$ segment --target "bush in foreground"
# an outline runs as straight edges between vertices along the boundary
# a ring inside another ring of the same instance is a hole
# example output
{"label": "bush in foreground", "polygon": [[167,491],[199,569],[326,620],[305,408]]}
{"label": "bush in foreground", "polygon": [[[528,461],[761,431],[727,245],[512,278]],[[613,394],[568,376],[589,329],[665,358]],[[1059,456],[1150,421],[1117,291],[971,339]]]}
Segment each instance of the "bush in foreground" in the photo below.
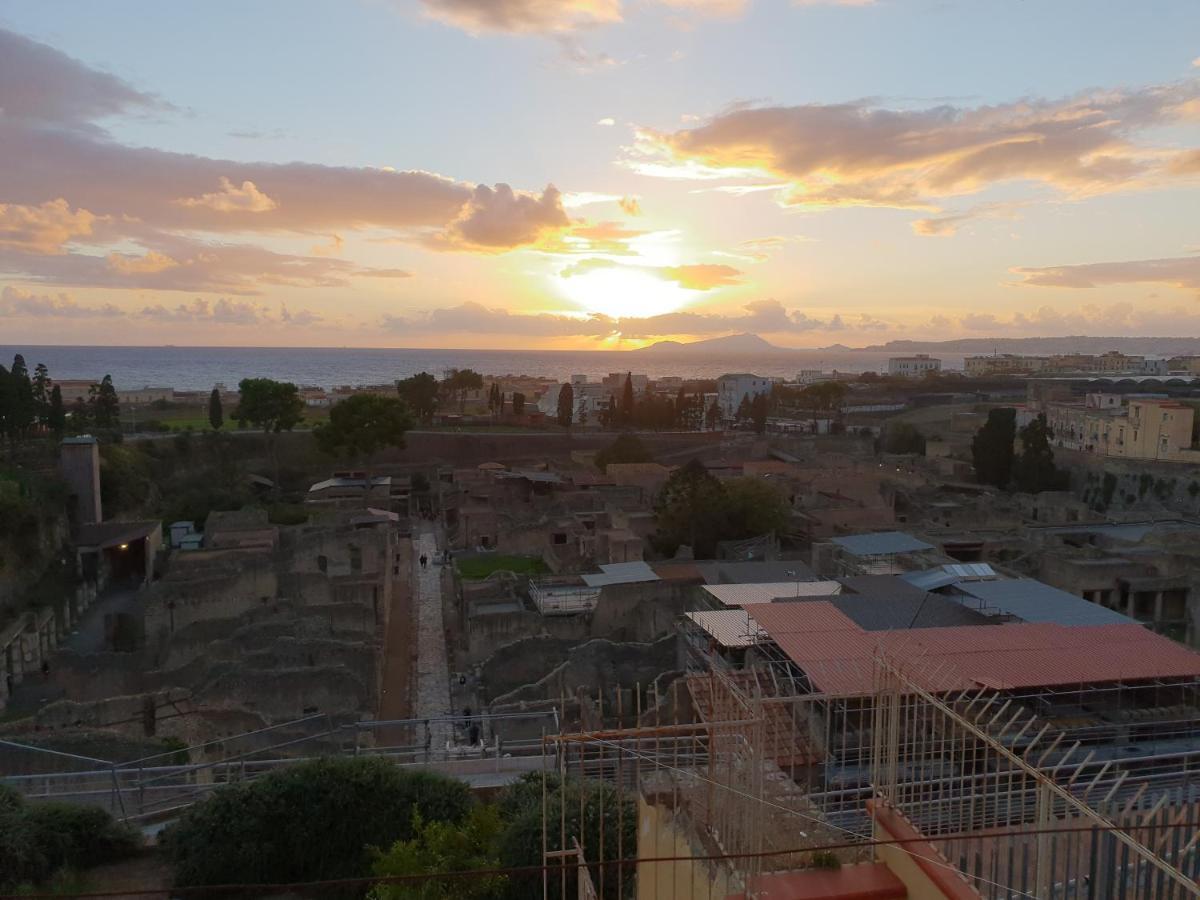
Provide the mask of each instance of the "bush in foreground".
{"label": "bush in foreground", "polygon": [[136,831],[115,821],[107,811],[99,808],[52,803],[27,804],[19,794],[0,785],[0,889],[9,890],[21,885],[42,882],[63,870],[76,870],[122,859],[135,854],[142,843]]}
{"label": "bush in foreground", "polygon": [[414,838],[414,813],[423,821],[462,822],[472,805],[467,785],[434,773],[406,771],[381,758],[338,758],[299,763],[247,783],[222,788],[189,810],[163,836],[162,845],[179,885],[209,885],[225,883],[274,883],[358,877],[370,871],[371,847],[382,848]]}

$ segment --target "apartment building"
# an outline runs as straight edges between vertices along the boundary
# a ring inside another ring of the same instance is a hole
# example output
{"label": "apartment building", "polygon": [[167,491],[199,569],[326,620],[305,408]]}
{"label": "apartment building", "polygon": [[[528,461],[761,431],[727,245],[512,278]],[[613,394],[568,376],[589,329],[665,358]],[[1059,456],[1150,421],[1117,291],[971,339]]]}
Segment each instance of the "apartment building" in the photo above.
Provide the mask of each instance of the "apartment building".
{"label": "apartment building", "polygon": [[942,361],[927,354],[917,354],[910,356],[891,357],[888,361],[888,372],[889,376],[916,378],[941,371]]}
{"label": "apartment building", "polygon": [[752,400],[759,395],[771,393],[772,382],[769,378],[746,373],[729,373],[721,376],[718,380],[718,404],[724,419],[734,418],[743,399],[748,398]]}
{"label": "apartment building", "polygon": [[1110,457],[1188,463],[1200,463],[1200,450],[1193,448],[1194,408],[1160,395],[1122,395],[1107,393],[1087,394],[1084,403],[1053,402],[1046,404],[1045,412],[1057,446]]}

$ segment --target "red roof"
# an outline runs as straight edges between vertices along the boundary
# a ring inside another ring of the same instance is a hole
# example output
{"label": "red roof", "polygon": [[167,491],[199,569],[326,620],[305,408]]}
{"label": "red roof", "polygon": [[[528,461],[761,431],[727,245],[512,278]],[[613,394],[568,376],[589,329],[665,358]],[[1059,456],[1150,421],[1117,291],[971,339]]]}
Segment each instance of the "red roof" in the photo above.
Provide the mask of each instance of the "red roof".
{"label": "red roof", "polygon": [[947,691],[979,687],[1003,689],[1073,685],[1124,680],[1200,677],[1200,655],[1137,624],[1078,626],[1043,623],[967,626],[872,632],[865,631],[825,600],[794,604],[765,604],[755,608],[754,618],[780,649],[808,675],[815,689],[833,695],[863,695],[873,690],[875,654],[881,653],[900,660],[915,661],[923,682],[932,690]]}

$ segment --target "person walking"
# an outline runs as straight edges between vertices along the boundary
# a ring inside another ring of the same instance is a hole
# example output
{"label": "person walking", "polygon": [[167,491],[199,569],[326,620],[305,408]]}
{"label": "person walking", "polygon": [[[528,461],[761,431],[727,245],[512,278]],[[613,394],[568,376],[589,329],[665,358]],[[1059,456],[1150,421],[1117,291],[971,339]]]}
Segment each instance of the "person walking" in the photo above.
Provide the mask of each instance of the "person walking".
{"label": "person walking", "polygon": [[427,568],[428,558],[426,554],[422,554],[419,559],[421,567],[423,570]]}

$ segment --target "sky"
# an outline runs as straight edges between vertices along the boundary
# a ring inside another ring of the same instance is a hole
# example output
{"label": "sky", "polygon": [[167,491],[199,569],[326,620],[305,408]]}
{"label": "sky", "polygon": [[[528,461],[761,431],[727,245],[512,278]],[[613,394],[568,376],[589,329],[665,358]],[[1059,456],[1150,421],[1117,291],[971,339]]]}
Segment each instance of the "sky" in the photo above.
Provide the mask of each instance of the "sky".
{"label": "sky", "polygon": [[1107,0],[282,0],[105,0],[0,0],[0,344],[311,346],[616,349],[750,331],[789,347],[1038,335],[1200,336],[1200,2],[1157,0],[1152,6]]}

